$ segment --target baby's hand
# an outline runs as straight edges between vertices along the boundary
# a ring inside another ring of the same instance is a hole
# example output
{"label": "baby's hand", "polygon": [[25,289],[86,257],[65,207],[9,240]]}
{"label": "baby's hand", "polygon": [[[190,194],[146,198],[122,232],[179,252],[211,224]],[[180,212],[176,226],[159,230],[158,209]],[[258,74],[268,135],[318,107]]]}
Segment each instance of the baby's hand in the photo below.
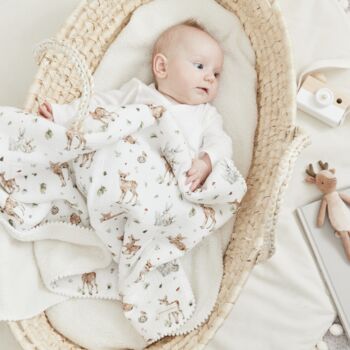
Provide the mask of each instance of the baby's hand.
{"label": "baby's hand", "polygon": [[53,119],[52,107],[50,103],[46,101],[44,101],[44,103],[40,105],[38,110],[38,114],[43,117],[50,120],[54,120]]}
{"label": "baby's hand", "polygon": [[188,177],[186,181],[186,186],[188,183],[192,183],[191,188],[190,186],[191,191],[194,191],[203,184],[210,173],[212,169],[211,168],[211,162],[208,155],[206,154],[201,158],[199,158],[193,159],[191,168],[187,171],[187,175]]}

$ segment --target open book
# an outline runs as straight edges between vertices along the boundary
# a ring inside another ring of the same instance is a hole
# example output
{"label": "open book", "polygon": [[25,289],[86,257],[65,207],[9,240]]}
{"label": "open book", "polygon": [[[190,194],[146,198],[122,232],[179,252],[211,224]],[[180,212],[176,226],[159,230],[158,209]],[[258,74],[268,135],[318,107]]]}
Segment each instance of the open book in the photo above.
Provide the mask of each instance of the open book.
{"label": "open book", "polygon": [[[350,340],[350,263],[345,254],[340,238],[337,238],[334,233],[335,232],[330,223],[327,216],[323,226],[319,228],[316,224],[319,209],[322,200],[318,200],[297,209],[297,214],[301,222],[312,249],[321,272],[332,297],[347,336]],[[339,191],[350,194],[350,188]],[[349,213],[350,215],[350,206]]]}

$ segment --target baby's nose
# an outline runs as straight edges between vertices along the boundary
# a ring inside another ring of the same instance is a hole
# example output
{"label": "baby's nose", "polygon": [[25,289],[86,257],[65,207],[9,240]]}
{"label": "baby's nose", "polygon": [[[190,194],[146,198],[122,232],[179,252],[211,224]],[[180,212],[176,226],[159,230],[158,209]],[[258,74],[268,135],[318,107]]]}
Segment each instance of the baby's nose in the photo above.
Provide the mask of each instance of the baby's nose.
{"label": "baby's nose", "polygon": [[215,74],[209,73],[207,75],[206,73],[205,79],[206,81],[213,82],[215,78],[214,75]]}

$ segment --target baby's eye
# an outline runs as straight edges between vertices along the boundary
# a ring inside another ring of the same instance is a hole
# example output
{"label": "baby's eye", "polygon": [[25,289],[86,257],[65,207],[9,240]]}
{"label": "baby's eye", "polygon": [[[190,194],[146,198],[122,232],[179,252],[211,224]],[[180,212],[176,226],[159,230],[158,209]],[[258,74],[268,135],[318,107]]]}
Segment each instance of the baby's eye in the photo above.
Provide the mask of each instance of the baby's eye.
{"label": "baby's eye", "polygon": [[204,65],[200,63],[194,63],[194,66],[199,69],[203,69],[204,67]]}
{"label": "baby's eye", "polygon": [[220,74],[221,73],[214,73],[215,78],[219,78]]}

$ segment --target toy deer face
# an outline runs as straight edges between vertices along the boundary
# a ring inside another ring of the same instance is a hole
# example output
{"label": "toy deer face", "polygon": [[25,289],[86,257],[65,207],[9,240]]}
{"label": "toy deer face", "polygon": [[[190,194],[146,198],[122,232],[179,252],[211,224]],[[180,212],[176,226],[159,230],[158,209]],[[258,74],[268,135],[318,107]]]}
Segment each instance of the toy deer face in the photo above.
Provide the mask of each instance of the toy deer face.
{"label": "toy deer face", "polygon": [[324,163],[321,161],[319,161],[319,164],[322,170],[315,174],[312,164],[309,164],[309,166],[306,172],[308,175],[306,178],[306,182],[316,184],[316,185],[321,192],[325,194],[330,193],[336,190],[337,182],[337,180],[335,174],[335,169],[328,169],[328,163]]}

